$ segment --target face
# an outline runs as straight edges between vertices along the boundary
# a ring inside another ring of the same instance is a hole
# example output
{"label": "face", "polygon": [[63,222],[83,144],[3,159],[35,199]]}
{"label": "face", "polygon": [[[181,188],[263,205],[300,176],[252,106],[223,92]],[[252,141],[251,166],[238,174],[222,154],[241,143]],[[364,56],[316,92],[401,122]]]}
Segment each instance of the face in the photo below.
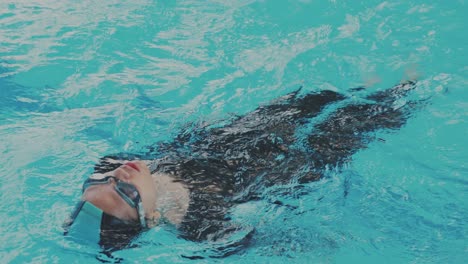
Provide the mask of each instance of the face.
{"label": "face", "polygon": [[[128,162],[111,172],[107,172],[106,175],[112,175],[120,180],[134,185],[137,189],[141,197],[145,213],[145,217],[152,218],[152,215],[155,210],[156,194],[156,189],[150,171],[145,163],[141,161],[131,161],[133,162]],[[136,209],[131,207],[114,189],[115,183],[112,179],[109,184],[95,185],[88,187],[83,194],[82,199],[91,203],[102,210],[106,213],[126,221],[138,220],[138,215]]]}

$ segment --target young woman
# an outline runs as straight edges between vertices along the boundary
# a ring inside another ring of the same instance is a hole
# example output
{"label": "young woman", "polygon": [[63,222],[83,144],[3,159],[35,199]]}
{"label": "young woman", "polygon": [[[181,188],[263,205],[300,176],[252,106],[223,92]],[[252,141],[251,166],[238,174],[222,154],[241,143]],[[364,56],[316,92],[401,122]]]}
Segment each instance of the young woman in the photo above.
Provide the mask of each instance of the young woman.
{"label": "young woman", "polygon": [[382,129],[398,129],[406,122],[418,102],[396,103],[416,86],[415,82],[409,81],[362,98],[354,96],[363,88],[350,90],[350,96],[331,91],[322,91],[301,96],[298,90],[243,116],[237,117],[225,126],[193,127],[182,132],[170,143],[158,144],[143,156],[115,155],[102,158],[95,168],[95,172],[84,184],[81,200],[66,230],[74,226],[73,222],[82,214],[83,208],[92,207],[98,212],[96,218],[100,223],[100,243],[105,247],[119,248],[126,245],[135,234],[162,223],[173,225],[178,229],[181,237],[195,241],[225,239],[235,233],[244,232],[240,239],[236,240],[234,244],[243,244],[248,242],[254,231],[253,227],[246,227],[232,222],[229,217],[229,209],[240,203],[261,198],[262,192],[268,186],[294,181],[300,184],[320,179],[327,168],[337,168],[349,161],[352,155],[374,139],[373,132]]}

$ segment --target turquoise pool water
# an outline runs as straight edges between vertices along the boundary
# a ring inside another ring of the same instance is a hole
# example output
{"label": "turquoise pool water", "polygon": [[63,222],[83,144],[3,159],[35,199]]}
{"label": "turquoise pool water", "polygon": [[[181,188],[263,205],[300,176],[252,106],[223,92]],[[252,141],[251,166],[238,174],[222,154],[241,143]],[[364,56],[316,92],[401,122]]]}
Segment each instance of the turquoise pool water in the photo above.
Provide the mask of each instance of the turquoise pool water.
{"label": "turquoise pool water", "polygon": [[209,256],[212,244],[181,241],[169,230],[156,228],[139,237],[138,247],[115,252],[113,260],[101,255],[96,246],[78,244],[63,237],[61,225],[79,196],[81,184],[99,157],[121,151],[137,151],[154,142],[171,139],[186,122],[195,121],[216,123],[233,115],[242,114],[302,86],[305,91],[328,89],[345,92],[352,87],[367,85],[370,92],[390,87],[404,78],[417,77],[420,83],[413,96],[427,100],[427,105],[413,114],[405,126],[396,132],[379,131],[380,139],[353,156],[353,161],[341,171],[332,170],[323,180],[308,184],[309,192],[302,194],[279,195],[289,186],[279,186],[269,191],[276,199],[296,207],[278,206],[264,200],[243,204],[236,208],[234,216],[257,229],[252,245],[240,253],[221,259],[206,258],[195,262],[212,263],[464,263],[468,257],[468,178],[468,50],[468,36],[466,32],[468,3],[464,0],[444,1],[315,1],[311,0],[281,1],[234,0],[230,1],[52,1],[7,1],[0,2],[0,186],[1,190],[0,253],[2,263],[94,263],[99,258],[112,261],[121,258],[125,262],[185,263],[194,261],[180,257],[197,252]]}

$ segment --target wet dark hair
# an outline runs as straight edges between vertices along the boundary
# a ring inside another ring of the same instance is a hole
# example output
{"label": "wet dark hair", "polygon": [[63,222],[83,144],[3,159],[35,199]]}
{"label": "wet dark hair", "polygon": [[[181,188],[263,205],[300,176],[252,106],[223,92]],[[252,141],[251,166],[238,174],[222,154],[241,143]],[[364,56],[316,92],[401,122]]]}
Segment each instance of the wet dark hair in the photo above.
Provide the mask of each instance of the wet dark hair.
{"label": "wet dark hair", "polygon": [[[338,170],[350,161],[354,153],[366,147],[368,143],[376,139],[376,130],[396,130],[403,126],[416,108],[424,102],[410,101],[401,107],[395,108],[394,103],[416,87],[415,82],[404,82],[389,89],[361,95],[363,100],[354,100],[355,94],[363,90],[359,88],[350,90],[350,95],[325,90],[301,95],[298,90],[242,116],[236,117],[219,126],[209,126],[195,123],[186,127],[171,141],[158,143],[150,147],[144,157],[139,155],[121,154],[103,157],[95,168],[95,172],[103,173],[118,168],[121,164],[117,160],[154,160],[157,164],[157,171],[171,174],[175,181],[183,182],[190,191],[190,203],[185,216],[178,229],[182,238],[193,241],[223,241],[239,230],[245,230],[246,237],[233,244],[247,245],[253,233],[248,227],[237,226],[230,218],[230,208],[244,202],[268,198],[267,187],[289,183],[302,184],[320,179],[331,169]],[[102,245],[120,246],[130,242],[140,230],[126,227],[122,230],[104,229]],[[187,257],[191,259],[202,258],[198,255]],[[276,206],[281,202],[273,201]]]}
{"label": "wet dark hair", "polygon": [[101,228],[100,239],[99,243],[102,248],[106,250],[119,250],[127,247],[131,244],[132,240],[138,236],[143,230],[138,222],[133,222],[131,223],[124,221],[103,212],[101,223]]}

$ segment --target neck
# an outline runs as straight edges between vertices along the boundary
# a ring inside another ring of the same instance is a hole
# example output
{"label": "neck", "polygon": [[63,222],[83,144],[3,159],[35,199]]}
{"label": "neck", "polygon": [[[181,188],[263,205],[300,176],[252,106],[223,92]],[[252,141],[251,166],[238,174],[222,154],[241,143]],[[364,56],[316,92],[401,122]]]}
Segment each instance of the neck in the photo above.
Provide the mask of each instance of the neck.
{"label": "neck", "polygon": [[154,218],[158,220],[157,222],[166,221],[177,226],[181,223],[187,211],[190,199],[188,190],[185,185],[179,182],[174,182],[174,179],[168,174],[156,172],[152,175],[156,186],[156,209],[154,214]]}

